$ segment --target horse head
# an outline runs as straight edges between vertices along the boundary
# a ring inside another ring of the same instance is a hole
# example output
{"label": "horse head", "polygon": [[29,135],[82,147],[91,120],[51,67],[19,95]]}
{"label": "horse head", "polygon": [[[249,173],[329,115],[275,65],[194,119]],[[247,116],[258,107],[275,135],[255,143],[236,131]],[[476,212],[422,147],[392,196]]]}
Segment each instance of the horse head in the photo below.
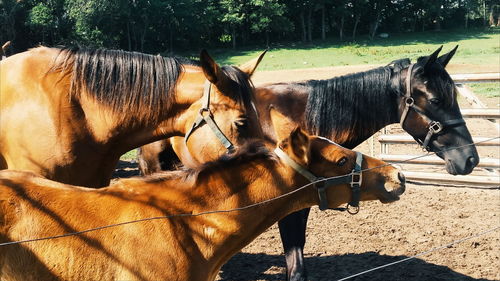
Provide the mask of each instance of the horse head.
{"label": "horse head", "polygon": [[471,136],[462,117],[457,100],[457,91],[453,81],[445,69],[446,66],[457,50],[458,46],[448,53],[438,57],[441,47],[429,56],[420,57],[416,62],[403,70],[401,77],[405,93],[401,97],[399,103],[400,125],[419,142],[426,150],[434,152],[446,162],[446,168],[449,174],[470,174],[479,161],[479,157]]}
{"label": "horse head", "polygon": [[[281,160],[294,168],[296,172],[307,178],[312,182],[325,179],[317,184],[318,194],[320,208],[324,209],[337,207],[342,204],[346,203],[357,208],[359,201],[378,200],[385,204],[396,201],[405,190],[405,179],[403,174],[396,168],[382,161],[345,148],[326,138],[310,135],[277,111],[271,109],[271,116],[274,128],[281,128],[276,131],[279,139],[277,153]],[[290,161],[284,160],[283,154],[288,155]],[[321,189],[326,190],[322,196]],[[280,149],[284,153],[279,153]]]}
{"label": "horse head", "polygon": [[194,164],[207,162],[215,159],[227,152],[231,152],[235,147],[242,144],[249,138],[259,137],[262,133],[255,105],[254,88],[250,78],[266,52],[240,67],[226,66],[219,66],[204,49],[200,55],[200,63],[206,82],[203,96],[201,100],[192,104],[188,110],[192,112],[193,122],[186,122],[186,133],[184,141]]}

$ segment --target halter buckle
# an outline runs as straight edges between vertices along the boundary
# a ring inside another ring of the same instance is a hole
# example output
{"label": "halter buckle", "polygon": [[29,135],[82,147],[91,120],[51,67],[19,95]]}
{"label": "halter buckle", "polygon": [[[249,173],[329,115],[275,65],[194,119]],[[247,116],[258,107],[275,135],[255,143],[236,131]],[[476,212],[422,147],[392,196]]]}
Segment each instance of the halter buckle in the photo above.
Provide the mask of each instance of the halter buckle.
{"label": "halter buckle", "polygon": [[362,180],[362,172],[357,171],[353,170],[351,173],[351,180],[350,184],[351,188],[355,187],[356,185],[357,187],[361,186]]}
{"label": "halter buckle", "polygon": [[443,129],[443,127],[440,122],[436,121],[432,121],[429,125],[429,131],[430,131],[434,134],[441,132]]}

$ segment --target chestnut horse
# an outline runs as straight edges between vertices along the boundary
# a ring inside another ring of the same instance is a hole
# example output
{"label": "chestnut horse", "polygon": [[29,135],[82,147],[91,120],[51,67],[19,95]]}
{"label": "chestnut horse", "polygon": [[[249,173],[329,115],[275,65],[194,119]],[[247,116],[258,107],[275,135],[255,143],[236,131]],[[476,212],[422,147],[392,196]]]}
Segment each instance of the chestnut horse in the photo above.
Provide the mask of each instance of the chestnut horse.
{"label": "chestnut horse", "polygon": [[[184,135],[194,127],[195,118],[201,116],[210,118],[202,122],[212,123],[209,127],[200,122],[189,138],[200,149],[195,153],[204,161],[214,160],[227,151],[218,139],[225,138],[224,144],[238,145],[248,136],[261,135],[254,104],[253,87],[249,79],[264,54],[246,64],[240,69],[230,66],[219,67],[205,50],[201,52],[199,65],[190,62],[182,63],[178,59],[114,50],[64,49],[40,47],[7,58],[0,63],[0,152],[0,169],[29,170],[55,181],[90,187],[102,187],[108,184],[120,156],[131,149],[167,137]],[[211,127],[215,134],[209,132]]]}
{"label": "chestnut horse", "polygon": [[[261,123],[266,139],[276,140],[275,129],[270,121],[268,109],[270,103],[280,112],[293,120],[296,124],[305,126],[309,132],[326,137],[348,148],[352,149],[389,124],[398,123],[424,147],[444,159],[447,171],[451,174],[469,174],[479,161],[479,157],[459,109],[454,83],[445,69],[446,66],[455,53],[457,48],[439,57],[440,48],[429,56],[421,57],[412,65],[409,59],[397,60],[386,66],[367,71],[324,80],[312,80],[296,83],[278,83],[256,88],[257,105]],[[287,280],[307,280],[303,256],[308,209],[287,216],[279,222],[279,226],[285,252],[287,267]],[[181,138],[172,138],[167,141],[173,145],[173,149],[168,147],[163,152],[175,151],[184,164],[197,163],[196,156],[190,154],[191,149],[185,146]],[[151,155],[156,155],[154,159],[158,159],[159,151],[146,151]]]}
{"label": "chestnut horse", "polygon": [[[351,171],[360,165],[362,169],[378,168],[361,172],[362,181],[358,200],[379,200],[384,203],[394,202],[404,191],[404,181],[397,169],[381,161],[341,147],[326,139],[309,135],[298,128],[284,136],[279,136],[280,142],[275,154],[265,148],[260,141],[242,147],[234,153],[195,170],[159,174],[143,178],[122,179],[105,188],[93,189],[67,185],[44,179],[28,172],[0,171],[0,279],[5,280],[214,280],[222,265],[266,229],[287,214],[313,205],[324,204],[328,207],[336,207],[351,200]],[[17,244],[10,242],[33,238],[41,238],[86,230],[112,224],[120,225],[60,238]],[[318,186],[307,184],[310,177],[336,177]],[[141,222],[125,223],[137,220]]]}

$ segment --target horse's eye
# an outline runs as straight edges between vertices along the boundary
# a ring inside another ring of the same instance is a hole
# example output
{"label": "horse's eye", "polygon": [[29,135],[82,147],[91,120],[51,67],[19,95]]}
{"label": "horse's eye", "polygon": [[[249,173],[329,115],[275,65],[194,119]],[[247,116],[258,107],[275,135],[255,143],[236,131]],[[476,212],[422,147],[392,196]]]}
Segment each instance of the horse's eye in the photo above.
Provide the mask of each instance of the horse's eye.
{"label": "horse's eye", "polygon": [[240,130],[242,129],[246,129],[248,125],[248,122],[246,118],[241,118],[234,121],[234,125]]}
{"label": "horse's eye", "polygon": [[347,163],[348,160],[347,157],[342,157],[337,163],[338,166],[342,166],[346,163]]}
{"label": "horse's eye", "polygon": [[441,100],[436,98],[433,98],[429,100],[430,103],[437,106],[441,104]]}

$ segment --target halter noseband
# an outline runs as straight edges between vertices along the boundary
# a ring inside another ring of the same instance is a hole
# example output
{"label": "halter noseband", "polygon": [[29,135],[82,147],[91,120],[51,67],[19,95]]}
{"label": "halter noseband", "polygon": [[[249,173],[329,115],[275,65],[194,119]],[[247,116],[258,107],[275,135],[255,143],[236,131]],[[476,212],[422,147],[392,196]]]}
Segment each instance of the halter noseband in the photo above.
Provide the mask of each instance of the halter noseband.
{"label": "halter noseband", "polygon": [[[324,179],[315,175],[307,169],[289,157],[281,148],[277,147],[274,151],[277,156],[284,162],[291,167],[297,172],[313,183],[317,190],[319,199],[319,208],[321,211],[328,209],[328,200],[326,192],[328,187],[340,184],[350,184],[351,192],[352,195],[351,200],[345,208],[334,208],[332,210],[347,211],[351,214],[356,214],[359,212],[360,186],[362,182],[362,172],[361,168],[363,159],[361,152],[356,152],[356,162],[354,167],[350,174],[345,175],[328,179]],[[348,207],[354,207],[353,211]]]}
{"label": "halter noseband", "polygon": [[210,100],[211,86],[211,82],[207,80],[204,85],[203,102],[202,107],[199,112],[199,114],[190,130],[186,133],[184,139],[186,144],[191,134],[204,123],[206,123],[225,148],[230,152],[230,151],[234,150],[234,146],[217,125],[214,119],[213,120],[213,115],[210,109]]}
{"label": "halter noseband", "polygon": [[404,97],[404,102],[405,106],[401,115],[400,122],[400,126],[404,129],[403,125],[406,120],[409,109],[411,108],[429,122],[428,125],[428,132],[423,142],[416,138],[415,138],[422,148],[427,149],[425,150],[430,151],[429,144],[433,135],[436,135],[442,132],[445,127],[452,127],[465,124],[465,122],[463,118],[448,120],[441,122],[434,120],[430,118],[426,115],[424,110],[416,105],[414,100],[411,95],[412,91],[411,84],[411,76],[414,64],[410,64],[407,71],[407,75],[405,83],[406,87],[406,91]]}

